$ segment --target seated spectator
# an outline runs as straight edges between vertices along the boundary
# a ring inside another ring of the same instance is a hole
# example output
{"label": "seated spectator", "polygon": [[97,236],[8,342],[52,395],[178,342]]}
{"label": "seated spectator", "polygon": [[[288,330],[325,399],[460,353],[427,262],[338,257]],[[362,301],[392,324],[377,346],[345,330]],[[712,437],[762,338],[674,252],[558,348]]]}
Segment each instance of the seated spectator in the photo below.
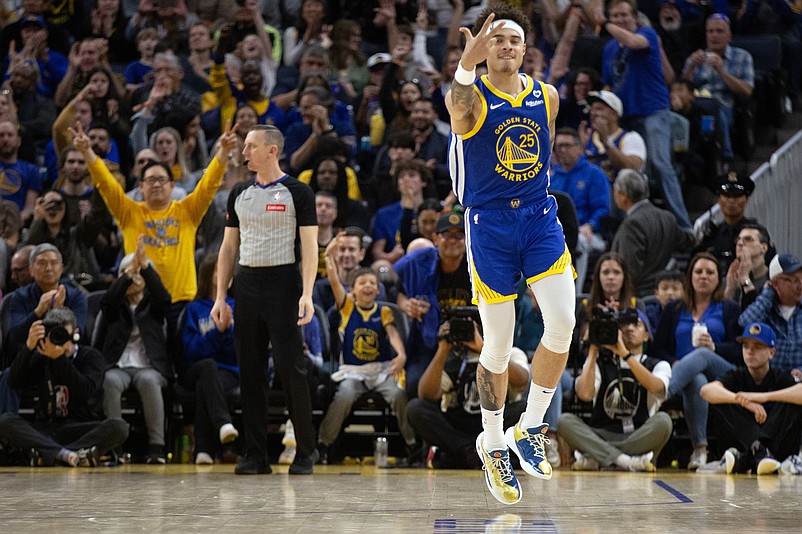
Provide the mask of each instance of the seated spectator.
{"label": "seated spectator", "polygon": [[421,83],[416,79],[398,79],[399,73],[404,67],[399,66],[405,62],[404,58],[411,49],[410,45],[400,45],[391,50],[392,60],[385,69],[379,95],[380,103],[386,126],[385,133],[386,140],[392,134],[403,131],[408,131],[412,129],[411,116],[413,103],[422,97],[424,93]]}
{"label": "seated spectator", "polygon": [[187,194],[192,192],[196,185],[195,179],[189,169],[183,147],[183,141],[180,133],[176,129],[166,126],[156,131],[150,136],[149,147],[156,153],[159,162],[170,168],[172,175],[173,182],[178,189],[183,189]]}
{"label": "seated spectator", "polygon": [[472,293],[467,261],[463,214],[453,212],[440,215],[435,230],[435,248],[427,247],[416,250],[399,260],[393,267],[398,276],[398,306],[410,319],[410,332],[406,342],[406,353],[408,357],[406,372],[407,394],[411,399],[417,395],[419,381],[437,349],[437,334],[443,318],[441,311],[449,307],[470,305]]}
{"label": "seated spectator", "polygon": [[628,315],[625,322],[619,322],[618,340],[616,345],[603,345],[609,352],[603,355],[596,344],[591,345],[581,373],[575,383],[576,396],[581,400],[594,402],[589,424],[573,413],[563,413],[559,419],[559,433],[575,451],[574,470],[597,470],[601,467],[613,466],[630,471],[655,471],[655,463],[672,432],[672,420],[666,412],[658,411],[661,403],[665,399],[671,374],[671,367],[667,362],[645,354],[643,345],[651,339],[651,328],[645,314],[638,310],[633,323]]}
{"label": "seated spectator", "polygon": [[165,464],[165,413],[162,391],[173,377],[164,332],[165,313],[170,304],[170,296],[145,252],[145,240],[141,237],[136,251],[120,261],[119,277],[109,288],[102,298],[100,304],[103,320],[99,328],[97,345],[101,348],[106,361],[106,367],[103,385],[103,409],[108,418],[121,418],[121,400],[124,392],[132,386],[137,390],[142,401],[144,419],[148,434],[149,452],[147,463]]}
{"label": "seated spectator", "polygon": [[[88,84],[90,71],[98,67],[105,67],[111,71],[107,57],[108,45],[104,39],[86,38],[73,43],[69,52],[67,68],[63,78],[59,80],[54,99],[57,108],[62,108],[80,92]],[[121,87],[120,93],[124,93]]]}
{"label": "seated spectator", "polygon": [[778,369],[790,371],[798,381],[802,381],[802,264],[798,258],[789,254],[779,254],[772,259],[769,265],[769,281],[752,304],[745,309],[738,320],[740,326],[745,326],[752,322],[762,322],[770,325],[777,335],[777,356],[773,364]]}
{"label": "seated spectator", "polygon": [[[235,352],[233,324],[224,329],[210,314],[216,294],[216,273],[217,253],[206,255],[199,268],[198,297],[187,305],[185,321],[182,334],[183,349],[177,363],[178,381],[182,386],[195,391],[196,397],[195,424],[196,464],[212,464],[220,451],[219,445],[235,441],[240,434],[233,425],[225,395],[239,386],[239,369]],[[226,301],[233,314],[234,299],[227,297]]]}
{"label": "seated spectator", "polygon": [[769,280],[769,269],[766,259],[771,247],[771,240],[766,228],[756,223],[748,223],[743,226],[736,240],[736,254],[727,272],[724,293],[724,298],[736,301],[740,306],[742,310],[746,309],[756,298]]}
{"label": "seated spectator", "polygon": [[33,245],[26,245],[19,248],[11,258],[10,269],[10,277],[11,285],[7,286],[3,289],[14,289],[26,286],[32,283],[34,280],[32,276],[29,263],[31,250],[35,249]]}
{"label": "seated spectator", "polygon": [[[385,69],[392,59],[389,53],[378,53],[369,57],[367,61],[368,77],[365,86],[354,105],[354,123],[361,140],[367,135],[370,140],[370,151],[374,151],[380,147],[384,138],[385,122],[379,100],[379,93]],[[448,117],[444,102],[442,108]],[[441,101],[445,96],[444,92],[440,97]],[[459,54],[456,59],[459,61]],[[360,149],[365,150],[366,146]]]}
{"label": "seated spectator", "polygon": [[0,178],[0,199],[14,201],[20,211],[23,222],[27,221],[33,214],[35,203],[42,190],[41,178],[38,167],[32,163],[18,159],[21,140],[17,125],[9,120],[0,120],[0,170],[2,174]]}
{"label": "seated spectator", "polygon": [[591,68],[584,67],[570,73],[566,84],[565,97],[560,99],[560,107],[556,122],[558,128],[573,128],[581,131],[585,129],[590,122],[590,104],[587,100],[587,96],[591,91],[596,92],[600,91],[602,87],[599,73]]}
{"label": "seated spectator", "polygon": [[156,50],[159,40],[157,31],[151,27],[145,27],[136,33],[136,48],[140,58],[127,64],[123,72],[126,84],[126,88],[128,92],[133,92],[145,83],[153,71]]}
{"label": "seated spectator", "polygon": [[50,132],[54,121],[57,115],[52,99],[41,94],[37,90],[37,82],[39,75],[34,65],[29,61],[21,61],[9,68],[8,72],[9,104],[13,103],[17,110],[17,118],[23,138],[33,144],[32,148],[37,157],[43,156],[46,145],[50,139]]}
{"label": "seated spectator", "polygon": [[100,0],[93,0],[86,4],[92,8],[90,14],[91,31],[89,35],[95,38],[104,39],[108,42],[108,49],[109,62],[113,65],[123,66],[132,59],[130,43],[127,39],[125,33],[128,23],[128,19],[125,15],[121,0],[104,1]]}
{"label": "seated spectator", "polygon": [[672,214],[653,205],[649,199],[649,188],[648,179],[637,171],[626,169],[619,173],[614,184],[614,197],[617,207],[627,215],[612,240],[611,251],[619,253],[625,260],[629,269],[636,295],[643,297],[652,293],[656,285],[656,275],[665,268],[675,253],[684,253],[692,247],[695,241],[691,230],[680,228]]}
{"label": "seated spectator", "polygon": [[681,73],[686,60],[693,50],[704,47],[705,37],[704,18],[700,16],[692,19],[683,18],[680,8],[682,4],[689,5],[685,0],[660,0],[659,5],[659,10],[656,23],[654,27],[660,39],[661,46],[665,54],[663,57],[668,60],[674,73]]}
{"label": "seated spectator", "polygon": [[585,157],[592,163],[600,167],[605,172],[612,183],[620,170],[627,168],[642,171],[646,162],[647,153],[644,139],[636,132],[622,129],[619,125],[619,120],[623,113],[623,105],[620,99],[614,94],[608,91],[589,92],[586,101],[591,105],[589,129],[579,132],[585,146]]}
{"label": "seated spectator", "polygon": [[340,383],[321,423],[318,439],[318,447],[322,463],[326,463],[329,448],[342,430],[342,424],[350,413],[354,403],[364,392],[377,391],[391,407],[397,418],[399,428],[409,450],[415,444],[415,434],[406,417],[407,395],[397,381],[403,374],[406,361],[404,342],[395,326],[393,312],[389,307],[376,303],[379,286],[378,275],[368,268],[357,270],[354,274],[351,290],[347,294],[339,279],[335,257],[338,240],[334,239],[326,249],[327,272],[341,318],[338,330],[341,341],[340,364],[338,371],[332,375],[332,379]]}
{"label": "seated spectator", "polygon": [[213,62],[211,52],[214,45],[211,29],[204,22],[193,24],[189,31],[188,42],[189,53],[180,58],[185,74],[184,79],[186,84],[196,92],[202,95],[210,91],[209,76]]}
{"label": "seated spectator", "polygon": [[361,94],[368,82],[368,68],[365,56],[360,49],[362,30],[356,21],[345,19],[336,22],[331,29],[331,57],[332,69],[337,73],[339,90],[345,93],[348,100],[353,102]]}
{"label": "seated spectator", "polygon": [[754,68],[751,54],[743,49],[730,46],[732,37],[729,17],[716,13],[707,18],[705,29],[707,46],[705,50],[697,49],[687,58],[683,71],[683,77],[694,82],[697,88],[707,90],[715,96],[720,104],[720,119],[722,123],[723,141],[723,156],[727,159],[733,159],[732,133],[735,123],[734,111],[737,99],[750,98],[754,88]]}
{"label": "seated spectator", "polygon": [[745,216],[745,212],[748,202],[748,198],[754,190],[755,184],[750,177],[730,170],[726,175],[717,177],[715,189],[722,218],[717,221],[711,216],[701,228],[695,228],[699,238],[699,243],[695,249],[696,252],[704,251],[711,253],[721,265],[722,272],[726,272],[729,268],[730,263],[735,259],[736,245],[736,240],[741,230],[745,224],[758,222]]}
{"label": "seated spectator", "polygon": [[298,179],[303,182],[308,183],[314,192],[325,191],[332,193],[337,199],[338,214],[334,225],[339,228],[343,228],[347,226],[357,226],[368,232],[370,221],[367,210],[361,201],[361,195],[357,198],[353,198],[351,194],[354,187],[359,194],[359,187],[357,183],[356,176],[352,168],[345,165],[340,156],[320,154],[321,150],[318,150],[318,159],[311,169],[311,175],[305,176],[306,172],[302,173]]}
{"label": "seated spectator", "polygon": [[589,256],[594,252],[603,252],[607,246],[603,235],[602,218],[610,214],[610,189],[607,178],[600,168],[588,162],[583,156],[578,132],[570,128],[563,128],[556,131],[554,146],[557,164],[552,166],[550,188],[567,193],[573,201],[578,216],[579,228],[577,255],[575,259],[577,292],[582,292],[588,267]]}
{"label": "seated spectator", "polygon": [[288,27],[283,33],[284,55],[284,65],[289,66],[295,66],[299,61],[304,50],[308,47],[314,45],[320,45],[327,49],[331,46],[332,42],[329,36],[329,27],[326,23],[326,2],[322,0],[303,0],[299,15],[294,26]]}
{"label": "seated spectator", "polygon": [[693,449],[687,469],[697,469],[707,463],[707,431],[708,405],[699,395],[700,388],[743,362],[735,337],[739,334],[738,319],[741,310],[735,302],[722,299],[721,274],[717,260],[708,253],[698,253],[691,259],[686,273],[685,288],[682,299],[671,303],[664,309],[651,349],[654,355],[672,363],[673,373],[669,384],[667,398],[680,395]]}
{"label": "seated spectator", "polygon": [[[135,155],[134,163],[128,184],[134,186],[125,193],[128,197],[135,201],[140,202],[144,201],[144,196],[140,180],[141,180],[144,167],[151,163],[157,163],[160,161],[159,156],[155,151],[149,148],[144,148]],[[186,197],[186,192],[181,188],[173,188],[170,195],[172,200],[180,200]]]}
{"label": "seated spectator", "polygon": [[[20,239],[22,223],[19,210],[14,202],[8,201],[0,201],[0,291],[7,292],[9,285],[9,272],[13,281],[15,275],[15,266],[13,261]],[[28,260],[26,256],[24,264],[27,272]],[[22,267],[17,264],[17,268]],[[31,281],[29,279],[25,285]]]}
{"label": "seated spectator", "polygon": [[23,286],[16,290],[8,311],[8,322],[10,329],[4,349],[5,354],[15,354],[25,342],[32,324],[43,317],[49,309],[67,307],[76,317],[75,325],[81,330],[86,321],[87,309],[87,300],[84,293],[69,283],[62,283],[61,279],[64,269],[62,255],[58,248],[47,242],[34,247],[29,256],[30,273],[33,280],[30,284]]}
{"label": "seated spectator", "polygon": [[399,234],[402,247],[408,251],[410,245],[415,239],[423,238],[428,240],[433,243],[436,225],[442,210],[442,206],[440,201],[434,198],[430,198],[423,201],[416,213],[410,209],[404,209],[402,215],[399,228]]}
{"label": "seated spectator", "polygon": [[90,201],[93,191],[89,174],[82,154],[70,145],[61,152],[59,160],[59,178],[52,188],[62,195],[66,205],[66,213],[64,223],[68,228],[77,225],[89,211]]}
{"label": "seated spectator", "polygon": [[[415,158],[415,142],[413,136],[407,131],[392,134],[376,156],[370,179],[370,189],[367,193],[369,204],[375,211],[398,200],[399,196],[395,181],[398,164]],[[437,196],[435,190],[432,197]],[[456,201],[456,195],[453,200]]]}
{"label": "seated spectator", "polygon": [[[92,87],[88,96],[92,107],[93,122],[101,123],[107,125],[110,134],[118,146],[126,147],[131,128],[130,117],[125,90],[117,83],[111,70],[104,67],[96,67],[88,72],[88,78],[87,85]],[[127,164],[128,158],[124,158],[125,150],[117,159],[117,163]]]}
{"label": "seated spectator", "polygon": [[184,52],[185,38],[191,26],[200,20],[196,14],[187,10],[184,0],[174,0],[167,5],[157,0],[141,0],[138,10],[130,19],[126,32],[126,37],[129,41],[133,41],[134,34],[144,27],[151,27],[156,29],[160,40],[166,48],[179,53]]}
{"label": "seated spectator", "polygon": [[[44,19],[37,15],[23,16],[14,24],[9,27],[4,28],[3,39],[6,45],[14,40],[15,50],[8,48],[8,60],[3,71],[10,73],[16,69],[20,62],[35,63],[35,70],[39,75],[34,83],[37,93],[52,100],[60,82],[68,70],[68,59],[64,54],[51,48],[49,44],[51,33]],[[13,36],[14,31],[12,27],[19,25],[20,36]]]}
{"label": "seated spectator", "polygon": [[802,431],[802,387],[787,370],[776,369],[770,364],[777,352],[775,348],[776,334],[769,325],[757,321],[746,325],[742,334],[735,339],[742,344],[744,365],[726,373],[717,380],[704,385],[701,390],[701,397],[710,403],[719,447],[728,447],[721,461],[725,473],[745,473],[751,470],[754,474],[762,475],[776,473],[782,465],[778,459],[787,459],[782,463],[783,471],[789,474],[802,474],[802,464],[798,456]]}
{"label": "seated spectator", "polygon": [[336,136],[352,148],[356,145],[355,130],[350,116],[345,120],[335,121],[333,116],[335,102],[332,94],[322,87],[315,85],[310,85],[300,93],[297,105],[302,117],[302,122],[290,125],[286,133],[285,153],[291,169],[299,172],[310,167],[319,142],[324,136]]}
{"label": "seated spectator", "polygon": [[230,33],[231,28],[227,26],[221,30],[221,37],[213,56],[214,62],[210,71],[209,82],[218,100],[220,109],[220,130],[222,134],[223,128],[234,115],[237,109],[244,104],[249,104],[256,110],[260,124],[272,124],[285,132],[287,123],[284,110],[264,91],[264,77],[260,63],[255,59],[248,59],[242,63],[239,73],[240,82],[236,84],[229,78],[224,63],[223,55],[225,48],[225,37]]}
{"label": "seated spectator", "polygon": [[63,251],[64,273],[76,287],[82,287],[87,290],[104,289],[97,264],[91,252],[91,248],[99,232],[99,222],[95,216],[87,216],[74,226],[70,226],[65,219],[66,205],[64,194],[56,190],[51,190],[37,200],[32,224],[26,239],[21,244],[39,245],[48,242]]}
{"label": "seated spectator", "polygon": [[674,152],[675,159],[682,165],[686,182],[703,186],[708,189],[713,189],[715,179],[720,173],[719,169],[721,162],[721,142],[720,137],[721,128],[715,123],[715,117],[707,114],[696,101],[694,94],[695,86],[690,80],[680,79],[672,83],[670,90],[671,107],[672,111],[681,115],[689,121],[689,146],[682,152]]}
{"label": "seated spectator", "polygon": [[404,250],[401,244],[399,232],[401,220],[407,210],[416,216],[425,198],[430,198],[434,196],[431,173],[425,163],[417,159],[400,162],[396,167],[396,187],[400,194],[401,200],[383,207],[377,211],[373,223],[373,242],[371,252],[374,260],[386,260],[393,264],[404,255]]}
{"label": "seated spectator", "polygon": [[[226,53],[225,58],[226,71],[232,83],[236,85],[242,83],[241,72],[243,63],[250,60],[254,60],[258,63],[262,76],[262,85],[261,90],[264,95],[271,95],[277,81],[277,69],[282,50],[281,42],[278,38],[278,31],[265,24],[264,20],[260,11],[259,3],[254,0],[246,0],[237,10],[237,18],[248,14],[253,30],[243,35],[236,44],[233,53]],[[274,47],[271,37],[266,31],[270,29],[274,30],[277,46]],[[240,19],[244,24],[245,20]]]}
{"label": "seated spectator", "polygon": [[[361,266],[366,254],[365,232],[357,227],[347,227],[338,235],[333,236],[339,241],[333,254],[335,254],[334,262],[337,266],[339,283],[348,291],[353,281],[353,275]],[[313,293],[313,302],[322,307],[324,311],[330,310],[336,303],[329,277],[316,280]],[[379,300],[385,300],[382,296],[382,289],[381,285]],[[325,248],[322,258],[325,264]],[[331,243],[330,239],[325,246]]]}
{"label": "seated spectator", "polygon": [[[481,329],[474,320],[473,339],[468,341],[454,340],[450,328],[450,321],[445,321],[439,328],[437,336],[437,350],[423,373],[418,384],[418,398],[410,400],[407,409],[407,415],[414,430],[430,448],[427,467],[441,469],[478,469],[482,467],[482,460],[476,453],[476,435],[482,431],[481,417],[476,380],[476,372],[483,343]],[[525,409],[522,394],[530,383],[529,366],[525,353],[513,346],[508,369],[507,399],[504,416],[506,428],[516,424]]]}
{"label": "seated spectator", "polygon": [[662,271],[656,275],[656,284],[654,290],[655,300],[644,300],[646,314],[651,324],[658,325],[663,311],[670,302],[682,298],[684,291],[684,275],[678,271]]}
{"label": "seated spectator", "polygon": [[410,121],[412,125],[412,133],[415,144],[415,157],[425,162],[433,177],[434,183],[437,189],[437,198],[444,199],[452,189],[451,179],[446,158],[448,150],[448,137],[437,130],[436,122],[438,118],[432,100],[427,97],[421,97],[412,104],[410,116]]}
{"label": "seated spectator", "polygon": [[73,467],[81,466],[94,467],[99,464],[100,455],[120,445],[127,439],[129,427],[121,418],[110,418],[103,421],[98,420],[96,409],[100,400],[104,362],[102,354],[89,345],[78,345],[79,335],[75,315],[67,308],[53,308],[46,313],[43,320],[36,320],[29,326],[26,342],[20,349],[9,370],[9,386],[17,390],[35,389],[38,399],[35,424],[14,413],[0,414],[0,440],[27,451],[34,450],[33,466],[52,466],[58,464]]}

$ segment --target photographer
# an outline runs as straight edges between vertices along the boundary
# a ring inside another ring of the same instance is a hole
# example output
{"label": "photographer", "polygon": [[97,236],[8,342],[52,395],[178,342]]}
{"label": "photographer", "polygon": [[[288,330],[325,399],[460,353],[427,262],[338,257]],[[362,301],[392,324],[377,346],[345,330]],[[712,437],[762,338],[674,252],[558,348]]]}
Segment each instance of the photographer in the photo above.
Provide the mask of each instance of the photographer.
{"label": "photographer", "polygon": [[[478,319],[478,310],[474,307],[457,309],[474,309],[476,320],[466,317],[455,317],[444,321],[440,326],[437,336],[438,342],[436,352],[417,385],[418,398],[410,401],[407,407],[407,417],[418,435],[434,450],[439,449],[439,455],[430,453],[427,462],[427,467],[480,469],[482,462],[475,450],[476,435],[482,431],[481,413],[476,382],[476,371],[483,342]],[[529,382],[529,364],[523,351],[513,347],[508,372],[508,396],[505,411],[505,426],[511,426],[518,421],[525,407],[523,393]],[[466,339],[466,321],[469,325]]]}
{"label": "photographer", "polygon": [[617,343],[602,345],[613,354],[600,357],[600,345],[592,343],[581,374],[575,382],[576,395],[583,401],[594,401],[590,425],[574,414],[566,413],[559,417],[559,433],[575,451],[574,470],[597,470],[601,467],[612,466],[631,471],[655,471],[653,462],[672,434],[672,421],[666,413],[657,411],[666,393],[671,376],[671,368],[668,363],[648,356],[643,352],[644,344],[651,338],[651,328],[645,313],[631,308],[618,316]]}
{"label": "photographer", "polygon": [[79,339],[75,315],[67,308],[56,308],[47,312],[43,320],[37,320],[29,328],[27,340],[10,368],[9,387],[23,389],[36,386],[39,400],[36,412],[36,423],[32,424],[15,413],[0,414],[0,439],[22,450],[34,449],[35,455],[33,465],[39,465],[38,456],[42,465],[51,466],[57,462],[69,466],[97,466],[100,454],[123,443],[128,435],[128,425],[121,419],[96,420],[100,399],[103,365],[103,356],[92,347],[76,344]]}
{"label": "photographer", "polygon": [[406,342],[407,364],[407,394],[412,399],[417,393],[418,381],[438,348],[438,328],[442,322],[441,309],[452,306],[465,306],[471,302],[471,289],[465,243],[465,236],[463,214],[454,212],[441,215],[436,225],[434,238],[435,248],[428,247],[417,250],[401,258],[393,267],[398,275],[399,283],[398,306],[410,319],[411,329]]}

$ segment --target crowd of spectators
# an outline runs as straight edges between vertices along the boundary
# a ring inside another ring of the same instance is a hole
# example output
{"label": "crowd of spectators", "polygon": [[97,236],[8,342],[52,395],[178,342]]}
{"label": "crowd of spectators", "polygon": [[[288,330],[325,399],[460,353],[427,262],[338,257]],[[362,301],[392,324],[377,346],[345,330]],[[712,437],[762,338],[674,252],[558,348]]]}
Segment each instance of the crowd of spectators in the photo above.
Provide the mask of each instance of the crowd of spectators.
{"label": "crowd of spectators", "polygon": [[[424,444],[443,450],[429,465],[477,466],[468,438],[446,428],[478,428],[470,368],[481,348],[481,324],[467,341],[450,335],[449,310],[470,305],[471,291],[461,209],[452,193],[448,165],[449,126],[444,101],[461,53],[460,25],[470,26],[480,10],[506,0],[222,0],[78,0],[63,5],[46,0],[3,2],[0,45],[0,277],[3,348],[3,392],[36,382],[20,374],[59,354],[39,347],[41,321],[54,309],[69,308],[74,316],[60,318],[72,333],[98,326],[90,342],[103,354],[81,387],[93,389],[84,419],[120,417],[120,395],[131,386],[139,391],[144,408],[151,462],[165,461],[163,389],[180,384],[198,398],[196,462],[210,464],[237,435],[224,396],[235,389],[238,375],[230,327],[208,318],[215,280],[213,258],[222,240],[228,191],[251,177],[241,155],[245,135],[256,124],[273,124],[284,136],[281,168],[313,189],[318,221],[319,269],[314,293],[327,360],[309,350],[313,368],[327,378],[340,364],[360,365],[353,325],[375,301],[393,304],[410,325],[397,329],[390,308],[378,306],[382,354],[367,359],[385,363],[380,375],[354,371],[323,402],[335,401],[319,440],[324,449],[335,447],[342,422],[363,390],[376,390],[394,406],[408,451]],[[758,385],[752,359],[744,360],[737,340],[742,328],[764,323],[776,337],[753,334],[748,344],[772,342],[771,368],[802,378],[802,266],[794,256],[776,252],[766,229],[743,214],[755,184],[739,170],[738,113],[750,107],[757,69],[748,50],[731,46],[733,35],[772,33],[782,38],[787,94],[795,107],[799,97],[802,20],[789,2],[659,0],[637,5],[635,0],[514,1],[532,20],[523,73],[556,86],[562,96],[550,180],[577,271],[579,321],[573,350],[576,375],[566,379],[564,395],[599,403],[588,426],[565,415],[560,419],[582,469],[600,465],[648,471],[665,443],[668,421],[654,416],[661,399],[680,398],[693,443],[692,468],[707,463],[707,402],[730,402],[706,385],[745,365]],[[694,234],[683,196],[691,185],[704,185],[717,195],[722,217]],[[636,308],[637,319],[622,323],[619,343],[596,344],[591,326],[601,308],[619,317]],[[43,450],[44,463],[95,464],[91,442]],[[603,387],[621,380],[621,368],[639,384],[619,403],[644,402],[621,411],[608,407]],[[537,330],[520,326],[520,361],[537,344]],[[510,370],[511,406],[520,395],[526,361]],[[737,393],[740,406],[757,414],[762,397]],[[687,124],[687,143],[676,151],[673,124]],[[123,428],[116,422],[102,447],[118,447]],[[644,441],[620,438],[642,427],[653,430]],[[89,310],[87,294],[106,290],[100,304]],[[530,317],[537,318],[537,302],[522,293]],[[602,439],[589,447],[581,441],[595,431]],[[48,422],[68,414],[62,413],[41,413]],[[799,405],[797,392],[781,398]],[[225,136],[233,123],[236,140]]]}

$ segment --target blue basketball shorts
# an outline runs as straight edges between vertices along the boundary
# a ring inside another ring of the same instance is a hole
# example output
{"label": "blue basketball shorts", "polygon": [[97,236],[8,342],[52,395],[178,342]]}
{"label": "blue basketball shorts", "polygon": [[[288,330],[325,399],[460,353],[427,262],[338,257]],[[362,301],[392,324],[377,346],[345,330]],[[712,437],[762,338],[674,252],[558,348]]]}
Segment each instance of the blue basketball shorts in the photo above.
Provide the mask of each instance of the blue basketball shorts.
{"label": "blue basketball shorts", "polygon": [[556,216],[557,207],[555,198],[548,196],[542,203],[497,209],[469,208],[465,212],[466,245],[473,292],[473,302],[477,303],[480,294],[487,303],[495,303],[516,299],[522,274],[528,284],[553,274],[560,274],[567,268],[571,268],[571,256],[566,245],[563,229]]}

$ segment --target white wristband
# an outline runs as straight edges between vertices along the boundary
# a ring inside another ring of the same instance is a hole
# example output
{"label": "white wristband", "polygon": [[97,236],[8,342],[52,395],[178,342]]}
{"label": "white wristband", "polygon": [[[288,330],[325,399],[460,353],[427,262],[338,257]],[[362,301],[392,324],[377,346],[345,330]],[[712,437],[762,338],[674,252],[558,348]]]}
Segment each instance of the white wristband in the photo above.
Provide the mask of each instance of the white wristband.
{"label": "white wristband", "polygon": [[462,65],[460,60],[457,70],[455,71],[454,80],[462,85],[472,85],[475,80],[476,74],[475,76],[476,71],[475,67],[470,71],[466,70]]}

